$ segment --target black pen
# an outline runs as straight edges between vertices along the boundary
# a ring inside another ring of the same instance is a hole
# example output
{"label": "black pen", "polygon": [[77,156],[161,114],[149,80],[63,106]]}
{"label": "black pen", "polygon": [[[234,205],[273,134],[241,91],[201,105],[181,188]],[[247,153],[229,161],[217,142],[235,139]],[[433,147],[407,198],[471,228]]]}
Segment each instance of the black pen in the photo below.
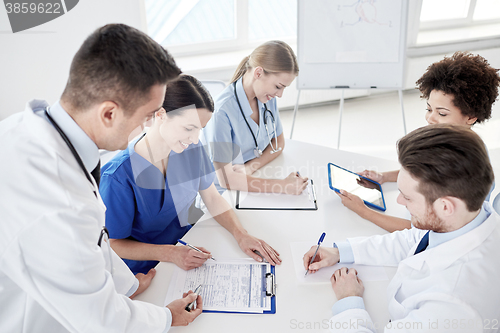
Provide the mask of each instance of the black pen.
{"label": "black pen", "polygon": [[[193,301],[186,306],[185,310],[189,312],[193,309],[195,301]],[[202,287],[201,283],[195,290],[194,293],[196,296],[200,295]]]}

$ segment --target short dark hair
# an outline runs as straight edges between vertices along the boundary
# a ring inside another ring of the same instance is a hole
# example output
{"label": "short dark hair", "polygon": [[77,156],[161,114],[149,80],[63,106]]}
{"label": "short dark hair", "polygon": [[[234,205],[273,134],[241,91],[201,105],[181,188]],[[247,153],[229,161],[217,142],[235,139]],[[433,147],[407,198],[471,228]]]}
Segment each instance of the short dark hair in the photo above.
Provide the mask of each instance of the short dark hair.
{"label": "short dark hair", "polygon": [[436,199],[446,196],[457,197],[465,202],[468,210],[472,212],[480,209],[490,189],[494,179],[494,175],[485,146],[480,137],[466,126],[443,124],[433,124],[415,130],[399,140],[397,145],[400,165],[406,170],[419,182],[418,191],[425,197],[428,204],[432,204]]}
{"label": "short dark hair", "polygon": [[61,98],[68,103],[77,111],[83,111],[96,104],[109,100],[116,102],[125,111],[126,115],[131,115],[140,106],[145,104],[149,98],[151,87],[158,84],[162,85],[177,77],[181,72],[168,52],[144,33],[132,27],[122,24],[109,24],[94,31],[84,42],[74,57],[71,65],[69,79]]}
{"label": "short dark hair", "polygon": [[491,109],[498,96],[498,87],[500,84],[500,77],[497,69],[490,66],[487,60],[479,55],[475,55],[465,52],[456,52],[450,57],[445,57],[444,59],[429,66],[423,76],[416,81],[417,86],[421,93],[422,98],[428,99],[432,90],[437,90],[453,96],[453,104],[460,109],[463,115],[477,118],[477,124],[491,118]]}
{"label": "short dark hair", "polygon": [[211,112],[214,112],[214,103],[210,94],[200,81],[190,75],[182,74],[176,80],[170,81],[167,85],[166,95],[162,106],[169,116],[174,116],[183,111],[181,109],[193,105],[197,108],[204,108]]}

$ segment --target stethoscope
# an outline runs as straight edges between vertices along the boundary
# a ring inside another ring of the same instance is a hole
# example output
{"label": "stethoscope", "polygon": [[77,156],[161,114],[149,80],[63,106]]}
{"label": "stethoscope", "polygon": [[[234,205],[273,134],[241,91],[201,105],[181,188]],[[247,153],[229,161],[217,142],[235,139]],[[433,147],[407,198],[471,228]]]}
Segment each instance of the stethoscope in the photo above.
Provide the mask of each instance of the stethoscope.
{"label": "stethoscope", "polygon": [[[268,119],[270,119],[274,132],[274,137],[276,137],[276,124],[274,116],[272,112],[267,107],[266,103],[263,104],[265,108],[263,116],[264,118],[264,123],[267,134],[269,140],[269,144],[271,148],[271,154],[278,153],[276,152],[281,151],[282,148],[278,146],[277,140],[274,148],[272,144],[272,139],[268,127]],[[261,149],[259,149],[257,141],[255,135],[252,130],[245,116],[240,103],[237,93],[236,86],[236,82],[234,82],[233,85],[234,92],[236,99],[238,105],[243,118],[246,124],[252,135],[255,145],[254,151],[254,155],[258,158],[258,157],[262,156],[263,153]]]}
{"label": "stethoscope", "polygon": [[[81,158],[78,153],[69,139],[52,117],[50,115],[48,112],[48,107],[45,107],[44,111],[47,118],[57,131],[65,142],[69,148],[72,154],[75,158],[77,160],[78,164],[91,184],[94,185],[91,176],[85,167],[83,162]],[[107,228],[103,226],[100,232],[99,238],[97,243],[100,248],[103,240],[103,238],[108,245],[108,253],[111,271],[110,272],[112,276],[114,270],[109,239],[109,232]],[[97,194],[94,189],[94,194],[97,199]]]}

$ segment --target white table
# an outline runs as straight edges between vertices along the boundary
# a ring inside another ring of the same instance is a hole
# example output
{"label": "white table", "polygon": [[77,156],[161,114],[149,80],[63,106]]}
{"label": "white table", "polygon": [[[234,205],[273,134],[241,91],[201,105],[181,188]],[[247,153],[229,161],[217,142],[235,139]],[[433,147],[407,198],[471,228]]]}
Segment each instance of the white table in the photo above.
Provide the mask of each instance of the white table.
{"label": "white table", "polygon": [[[399,165],[395,162],[300,142],[287,139],[284,153],[259,172],[262,177],[284,177],[294,170],[313,179],[316,187],[318,211],[281,211],[235,210],[238,217],[249,233],[266,241],[280,253],[283,262],[276,270],[277,291],[276,298],[276,314],[261,315],[204,313],[187,327],[172,328],[171,332],[293,332],[300,331],[317,332],[328,325],[331,314],[331,306],[335,303],[336,299],[330,283],[306,285],[298,283],[292,258],[290,242],[310,241],[313,246],[323,231],[327,233],[323,245],[331,245],[333,241],[341,241],[349,237],[385,234],[386,231],[360,217],[343,206],[339,198],[328,186],[327,165],[330,161],[354,172],[368,169],[384,171],[398,169]],[[187,242],[209,249],[215,257],[247,257],[240,249],[231,234],[211,219],[202,219],[182,238]],[[376,325],[383,326],[389,321],[386,294],[387,281],[365,281],[365,305]],[[173,263],[161,263],[156,267],[157,273],[148,290],[136,298],[162,306],[174,267]],[[403,217],[407,215],[406,209],[395,202],[398,193],[396,183],[388,183],[383,185],[388,214]],[[224,196],[234,207],[235,193],[229,190]],[[395,268],[385,268],[390,280],[394,274]]]}

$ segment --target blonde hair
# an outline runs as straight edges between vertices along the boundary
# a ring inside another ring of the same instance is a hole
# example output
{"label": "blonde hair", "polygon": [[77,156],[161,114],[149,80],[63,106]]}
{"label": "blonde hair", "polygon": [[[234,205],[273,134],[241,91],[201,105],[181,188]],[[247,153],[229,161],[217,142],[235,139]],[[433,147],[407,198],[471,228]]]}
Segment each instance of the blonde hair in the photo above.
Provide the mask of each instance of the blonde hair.
{"label": "blonde hair", "polygon": [[297,59],[293,51],[289,45],[282,41],[276,40],[269,41],[259,46],[248,56],[243,59],[238,66],[231,80],[231,83],[235,82],[239,79],[251,68],[262,67],[265,73],[282,73],[282,72],[298,74],[299,71]]}

